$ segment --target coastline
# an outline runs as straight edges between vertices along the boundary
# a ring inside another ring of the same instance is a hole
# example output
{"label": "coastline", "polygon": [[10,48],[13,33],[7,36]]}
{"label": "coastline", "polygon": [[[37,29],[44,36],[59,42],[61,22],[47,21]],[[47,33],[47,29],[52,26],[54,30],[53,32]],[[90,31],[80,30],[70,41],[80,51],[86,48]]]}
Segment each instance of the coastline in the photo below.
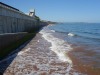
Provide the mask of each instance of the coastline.
{"label": "coastline", "polygon": [[[52,45],[44,39],[40,33],[38,33],[35,38],[34,38],[20,51],[11,63],[8,62],[9,61],[12,59],[8,59],[5,61],[1,63],[3,64],[7,64],[7,63],[10,65],[2,72],[4,72],[3,75],[7,75],[20,74],[20,75],[23,74],[28,74],[39,75],[37,74],[44,75],[50,75],[54,74],[52,75],[61,74],[59,75],[65,74],[69,74],[71,73],[67,71],[68,62],[67,64],[67,62],[63,62],[60,60],[59,59],[57,55],[51,50],[48,48]],[[1,69],[2,68],[3,68],[7,65],[2,66],[4,65],[0,66],[0,71]]]}
{"label": "coastline", "polygon": [[[73,53],[76,51],[74,49],[70,50],[70,48],[67,43],[66,41],[66,44],[64,44],[65,42],[62,40],[53,36],[54,35],[50,35],[50,33],[51,32],[54,33],[56,32],[52,30],[50,30],[50,32],[48,30],[42,29],[47,32],[45,33],[45,32],[41,34],[40,32],[36,34],[36,35],[22,50],[18,52],[17,56],[16,55],[15,53],[13,56],[16,56],[16,57],[14,57],[13,61],[9,63],[10,59],[11,61],[12,58],[6,60],[1,63],[2,64],[3,64],[1,67],[0,65],[0,72],[1,72],[3,65],[4,65],[4,68],[6,63],[7,65],[7,62],[9,66],[5,68],[4,75],[22,74],[28,74],[39,75],[37,74],[46,75],[53,75],[51,74],[57,75],[55,74],[63,75],[67,74],[68,75],[75,75],[73,74],[80,75],[93,75],[97,74],[98,75],[100,74],[99,69],[98,71],[85,64],[79,59],[76,58]],[[70,62],[71,59],[72,63],[70,63]],[[64,52],[62,51],[65,50]],[[47,26],[49,26],[48,24]],[[51,25],[52,27],[52,24]],[[70,57],[70,60],[69,59]]]}
{"label": "coastline", "polygon": [[[77,51],[77,49],[76,50],[72,47],[73,49],[71,51],[69,50],[69,52],[65,54],[68,55],[71,60],[72,60],[72,64],[73,64],[72,69],[73,69],[72,72],[75,72],[78,73],[78,75],[95,75],[96,74],[99,75],[100,74],[99,70],[100,71],[100,68],[94,68],[93,66],[95,66],[95,65],[93,65],[94,64],[94,62],[93,63],[85,63],[79,59],[73,54],[74,52]],[[52,44],[54,46],[57,43],[57,39],[54,40],[54,41],[50,41],[53,38],[55,37],[49,36],[49,34],[47,34],[48,36],[47,39],[49,42],[51,42],[51,43],[53,42],[56,41],[56,43],[55,44]],[[88,51],[85,51],[86,54],[90,55],[90,56],[93,54],[91,51],[89,53]],[[50,31],[52,32],[51,35],[52,35],[53,32],[55,33],[55,31],[52,30]],[[85,52],[84,51],[82,48],[78,49],[78,50],[83,50],[83,53]],[[58,47],[61,44],[61,40],[59,45],[59,42],[58,42]],[[50,47],[52,51],[52,47]],[[48,38],[48,37],[50,37],[51,39]],[[47,33],[50,33],[47,31]],[[44,34],[46,34],[45,32]],[[59,48],[57,48],[59,50]],[[59,55],[61,54],[59,53]],[[57,36],[57,35],[56,36]],[[59,36],[58,37],[59,37]],[[63,45],[64,45],[64,44]],[[65,47],[66,48],[66,47]],[[56,49],[56,48],[55,48]],[[63,48],[62,48],[63,49]],[[56,52],[55,52],[56,53]],[[63,59],[63,58],[62,58]],[[85,60],[85,59],[84,60]]]}

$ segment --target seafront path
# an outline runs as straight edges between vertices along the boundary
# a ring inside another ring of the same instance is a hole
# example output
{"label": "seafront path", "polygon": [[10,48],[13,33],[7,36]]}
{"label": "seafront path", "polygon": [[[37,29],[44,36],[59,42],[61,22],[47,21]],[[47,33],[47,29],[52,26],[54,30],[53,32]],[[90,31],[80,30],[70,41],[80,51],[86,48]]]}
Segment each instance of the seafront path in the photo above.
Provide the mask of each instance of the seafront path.
{"label": "seafront path", "polygon": [[68,75],[71,73],[69,73],[67,68],[68,64],[67,62],[63,62],[60,60],[59,59],[57,55],[51,50],[48,48],[52,45],[46,41],[41,35],[42,34],[38,33],[35,38],[34,38],[21,50],[17,53],[13,54],[14,55],[8,56],[10,57],[4,60],[5,61],[0,62],[0,75],[1,75],[2,72],[3,74],[4,75]]}

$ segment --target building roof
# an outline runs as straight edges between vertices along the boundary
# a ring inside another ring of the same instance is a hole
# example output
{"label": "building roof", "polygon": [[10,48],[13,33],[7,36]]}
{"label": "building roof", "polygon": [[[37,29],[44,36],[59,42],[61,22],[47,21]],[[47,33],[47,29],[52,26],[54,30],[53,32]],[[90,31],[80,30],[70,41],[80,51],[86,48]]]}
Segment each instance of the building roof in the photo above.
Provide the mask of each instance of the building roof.
{"label": "building roof", "polygon": [[14,10],[19,11],[19,9],[17,9],[4,3],[0,2],[0,4],[5,6]]}

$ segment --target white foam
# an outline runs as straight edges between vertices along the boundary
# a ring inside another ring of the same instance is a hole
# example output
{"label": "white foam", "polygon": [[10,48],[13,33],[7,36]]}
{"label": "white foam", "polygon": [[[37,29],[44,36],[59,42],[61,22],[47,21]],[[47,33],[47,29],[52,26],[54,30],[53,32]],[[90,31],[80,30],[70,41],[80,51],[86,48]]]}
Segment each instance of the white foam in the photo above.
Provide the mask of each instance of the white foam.
{"label": "white foam", "polygon": [[72,62],[70,58],[68,57],[67,52],[71,50],[72,49],[70,45],[68,44],[62,39],[57,38],[52,35],[53,34],[49,32],[44,29],[40,32],[42,34],[42,38],[43,36],[47,41],[51,43],[52,46],[50,48],[52,51],[56,53],[59,58],[62,62],[68,62],[69,64],[67,71],[68,72],[71,70],[72,66]]}
{"label": "white foam", "polygon": [[29,48],[25,50],[18,53],[18,55],[21,55],[30,50],[32,48]]}
{"label": "white foam", "polygon": [[55,32],[55,30],[50,30],[53,32]]}
{"label": "white foam", "polygon": [[76,35],[72,33],[68,33],[68,36],[74,36]]}
{"label": "white foam", "polygon": [[39,40],[36,42],[41,42]]}

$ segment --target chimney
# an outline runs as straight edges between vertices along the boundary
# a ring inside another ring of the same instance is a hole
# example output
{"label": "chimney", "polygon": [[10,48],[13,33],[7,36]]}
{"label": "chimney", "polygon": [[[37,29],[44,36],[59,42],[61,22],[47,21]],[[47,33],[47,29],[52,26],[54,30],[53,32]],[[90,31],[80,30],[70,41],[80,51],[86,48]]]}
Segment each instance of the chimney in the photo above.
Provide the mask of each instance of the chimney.
{"label": "chimney", "polygon": [[29,13],[29,16],[34,17],[35,15],[35,9],[33,10],[32,8]]}

